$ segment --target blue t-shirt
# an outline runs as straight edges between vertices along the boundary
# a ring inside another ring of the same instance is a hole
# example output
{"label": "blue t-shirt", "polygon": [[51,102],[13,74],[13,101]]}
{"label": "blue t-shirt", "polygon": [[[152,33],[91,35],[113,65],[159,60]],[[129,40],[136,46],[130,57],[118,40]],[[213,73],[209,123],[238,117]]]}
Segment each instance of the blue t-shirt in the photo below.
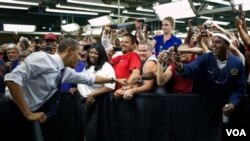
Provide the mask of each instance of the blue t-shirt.
{"label": "blue t-shirt", "polygon": [[177,36],[172,35],[171,38],[164,43],[164,35],[158,35],[160,36],[155,36],[154,38],[156,41],[155,49],[155,53],[156,57],[158,56],[159,52],[163,51],[161,50],[166,50],[172,46],[174,46],[175,43],[177,43],[177,46],[181,45],[182,43],[181,39],[176,37]]}

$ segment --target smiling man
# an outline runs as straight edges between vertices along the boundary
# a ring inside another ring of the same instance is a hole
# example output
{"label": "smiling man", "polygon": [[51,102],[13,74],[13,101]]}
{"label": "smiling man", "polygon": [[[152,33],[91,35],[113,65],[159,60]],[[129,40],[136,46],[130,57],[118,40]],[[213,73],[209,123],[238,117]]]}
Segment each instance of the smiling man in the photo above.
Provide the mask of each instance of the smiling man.
{"label": "smiling man", "polygon": [[[124,78],[128,80],[128,84],[131,84],[132,80],[137,77],[140,76],[141,65],[141,61],[138,55],[134,50],[136,47],[138,43],[138,42],[134,35],[130,34],[125,34],[123,36],[120,44],[122,49],[123,55],[118,56],[114,58],[110,61],[113,66],[117,78],[120,79]],[[123,97],[123,91],[121,85],[116,85],[116,91],[114,94],[116,98],[121,97],[119,98]],[[113,53],[108,53],[110,59]]]}
{"label": "smiling man", "polygon": [[[173,56],[177,71],[181,73],[179,74],[188,77],[194,77],[193,93],[204,94],[208,96],[212,96],[213,104],[218,104],[218,109],[217,114],[223,111],[224,114],[228,116],[234,111],[235,107],[240,101],[240,96],[244,95],[246,87],[246,83],[244,69],[242,62],[235,56],[229,52],[230,40],[226,35],[219,33],[214,33],[212,40],[212,52],[204,54],[200,56],[190,64],[183,64],[180,59],[180,54],[174,54]],[[222,107],[226,104],[227,106]]]}

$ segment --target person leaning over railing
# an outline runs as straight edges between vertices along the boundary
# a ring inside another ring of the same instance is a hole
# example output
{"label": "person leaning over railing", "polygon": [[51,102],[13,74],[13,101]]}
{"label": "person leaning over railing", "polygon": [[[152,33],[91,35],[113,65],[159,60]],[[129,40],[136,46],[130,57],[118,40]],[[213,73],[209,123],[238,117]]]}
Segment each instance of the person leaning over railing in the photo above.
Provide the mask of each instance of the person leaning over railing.
{"label": "person leaning over railing", "polygon": [[[124,80],[119,80],[111,77],[107,78],[92,74],[86,73],[78,73],[73,70],[77,62],[80,58],[81,51],[79,47],[79,43],[75,40],[70,38],[66,38],[61,40],[59,44],[58,53],[52,54],[47,53],[43,52],[39,52],[33,53],[26,58],[23,63],[17,66],[12,72],[5,75],[5,82],[8,88],[4,96],[0,98],[0,126],[1,136],[5,139],[18,138],[18,140],[31,140],[32,136],[32,124],[34,121],[42,123],[46,122],[47,118],[54,114],[57,108],[53,107],[58,104],[59,99],[52,101],[50,101],[51,98],[60,97],[60,86],[62,82],[75,83],[82,83],[90,85],[94,84],[111,83],[125,83]],[[52,102],[52,106],[42,109],[43,105],[48,104],[47,102]],[[45,112],[46,109],[49,112]]]}

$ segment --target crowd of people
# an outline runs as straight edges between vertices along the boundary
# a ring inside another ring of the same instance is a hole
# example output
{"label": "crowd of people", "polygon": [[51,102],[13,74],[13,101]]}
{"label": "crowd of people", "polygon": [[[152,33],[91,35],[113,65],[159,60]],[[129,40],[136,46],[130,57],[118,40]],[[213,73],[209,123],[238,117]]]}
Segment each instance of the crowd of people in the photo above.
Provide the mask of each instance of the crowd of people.
{"label": "crowd of people", "polygon": [[[221,112],[228,116],[234,111],[235,107],[239,104],[241,96],[247,95],[249,87],[250,79],[248,67],[250,62],[249,56],[250,36],[248,35],[244,13],[236,21],[236,25],[239,35],[223,28],[214,22],[209,20],[194,29],[191,20],[189,23],[189,28],[187,36],[183,41],[174,35],[175,21],[173,17],[166,17],[162,22],[162,28],[163,34],[160,35],[150,36],[149,25],[143,25],[141,20],[135,20],[136,35],[132,35],[123,28],[119,33],[121,37],[118,36],[116,29],[112,29],[110,25],[105,25],[100,38],[95,40],[91,38],[78,38],[77,40],[70,38],[59,39],[55,34],[46,34],[43,41],[38,38],[34,38],[31,42],[26,38],[20,38],[19,43],[3,44],[0,49],[1,54],[0,65],[0,129],[5,131],[7,136],[9,132],[16,133],[21,139],[30,140],[32,121],[38,121],[43,124],[49,117],[48,113],[38,110],[44,105],[53,97],[58,97],[59,91],[67,91],[72,95],[79,94],[82,98],[83,106],[89,107],[95,104],[96,97],[112,92],[115,99],[131,100],[136,95],[143,93],[186,94],[191,93],[217,95],[221,100]],[[56,104],[46,110],[51,111],[57,105]],[[57,103],[58,99],[52,102]],[[26,129],[21,132],[20,129]]]}

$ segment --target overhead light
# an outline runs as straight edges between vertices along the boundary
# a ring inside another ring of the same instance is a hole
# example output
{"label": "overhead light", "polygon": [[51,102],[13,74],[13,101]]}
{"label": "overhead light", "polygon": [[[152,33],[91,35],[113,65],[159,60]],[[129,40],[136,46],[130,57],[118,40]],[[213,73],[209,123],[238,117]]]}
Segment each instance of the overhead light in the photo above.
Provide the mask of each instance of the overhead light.
{"label": "overhead light", "polygon": [[200,1],[199,3],[193,2],[193,5],[196,6],[200,6],[201,5]]}
{"label": "overhead light", "polygon": [[160,20],[162,20],[166,17],[170,16],[176,19],[180,19],[185,18],[195,17],[196,15],[190,5],[189,1],[187,0],[183,0],[181,1],[173,2],[169,3],[161,4],[153,7],[153,8],[158,16]]}
{"label": "overhead light", "polygon": [[94,28],[92,29],[87,30],[85,33],[81,34],[83,35],[100,35],[102,31],[102,28]]}
{"label": "overhead light", "polygon": [[185,23],[185,21],[183,21],[175,20],[175,23]]}
{"label": "overhead light", "polygon": [[215,7],[214,6],[208,5],[206,8],[206,9],[211,10]]}
{"label": "overhead light", "polygon": [[205,1],[219,4],[226,5],[230,6],[230,3],[228,1],[220,0],[205,0]]}
{"label": "overhead light", "polygon": [[206,23],[211,24],[209,23],[213,22],[219,25],[229,25],[229,22],[222,21],[208,20],[204,23]]}
{"label": "overhead light", "polygon": [[140,13],[136,12],[130,12],[126,10],[123,10],[122,13],[132,15],[139,15],[146,16],[155,17],[155,15],[153,14]]}
{"label": "overhead light", "polygon": [[142,8],[141,6],[137,6],[136,10],[138,11],[147,12],[154,12],[154,10],[152,9]]}
{"label": "overhead light", "polygon": [[36,30],[36,26],[34,25],[25,25],[11,24],[3,24],[4,31],[13,32],[34,32]]}
{"label": "overhead light", "polygon": [[76,23],[72,23],[70,24],[62,25],[61,27],[63,31],[68,32],[74,32],[79,30],[80,26]]}
{"label": "overhead light", "polygon": [[105,7],[114,8],[118,8],[118,7],[122,9],[126,8],[124,6],[112,5],[110,3],[110,5],[98,2],[95,2],[81,1],[72,0],[68,0],[66,1],[70,3],[81,4],[95,6]]}
{"label": "overhead light", "polygon": [[103,10],[105,9],[102,10],[100,9],[86,8],[79,7],[67,6],[59,4],[57,4],[56,7],[59,8],[69,9],[80,10],[88,11],[97,12],[109,13],[112,11],[108,10]]}
{"label": "overhead light", "polygon": [[16,4],[27,5],[38,6],[39,4],[40,3],[32,2],[25,2],[27,1],[23,2],[25,1],[10,0],[0,0],[1,3],[5,3]]}
{"label": "overhead light", "polygon": [[88,22],[89,22],[91,26],[101,26],[109,24],[113,24],[114,23],[111,17],[109,16],[100,16],[102,17],[92,18],[94,19],[89,19]]}
{"label": "overhead light", "polygon": [[[27,32],[24,34],[38,35],[44,35],[48,34],[48,32],[31,32]],[[0,31],[1,34],[7,34],[5,33],[9,34],[11,32],[4,31]],[[49,32],[50,33],[52,33],[56,35],[60,35],[62,33],[58,32]]]}
{"label": "overhead light", "polygon": [[246,21],[250,21],[250,18],[245,18]]}
{"label": "overhead light", "polygon": [[51,9],[47,7],[45,11],[47,12],[60,13],[66,13],[73,14],[88,15],[98,15],[98,13],[90,12],[77,11],[67,10],[53,9]]}
{"label": "overhead light", "polygon": [[201,19],[205,19],[210,20],[214,18],[211,17],[203,16],[199,16],[201,17],[197,17]]}
{"label": "overhead light", "polygon": [[197,18],[209,20],[206,22],[211,22],[212,21],[220,25],[228,25],[229,23],[230,22],[220,21],[216,21],[212,19],[214,18],[211,17],[201,16]]}
{"label": "overhead light", "polygon": [[110,13],[109,16],[114,17],[121,17],[130,18],[130,16],[128,16],[120,15],[120,16],[113,13]]}
{"label": "overhead light", "polygon": [[219,25],[223,25],[227,26],[229,23],[230,22],[218,21],[213,21]]}
{"label": "overhead light", "polygon": [[23,10],[28,10],[30,8],[26,7],[13,6],[1,5],[0,4],[0,8],[8,9],[12,9]]}
{"label": "overhead light", "polygon": [[108,14],[112,17],[118,17],[125,18],[138,19],[142,19],[146,20],[148,18],[142,18],[138,16],[139,17],[133,16],[127,16],[121,15],[119,16],[113,13]]}

